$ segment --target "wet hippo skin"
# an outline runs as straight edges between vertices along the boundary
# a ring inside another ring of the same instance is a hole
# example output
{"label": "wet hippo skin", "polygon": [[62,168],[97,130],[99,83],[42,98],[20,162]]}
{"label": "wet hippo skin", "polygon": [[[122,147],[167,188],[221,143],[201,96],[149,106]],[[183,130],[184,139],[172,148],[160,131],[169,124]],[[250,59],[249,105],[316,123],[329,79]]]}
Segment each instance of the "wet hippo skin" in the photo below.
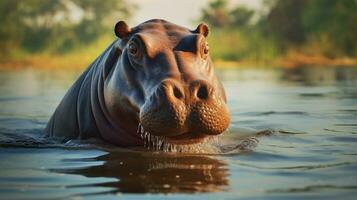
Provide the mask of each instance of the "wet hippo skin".
{"label": "wet hippo skin", "polygon": [[143,140],[137,130],[139,125],[140,130],[155,136],[165,139],[169,142],[177,144],[197,143],[209,136],[221,134],[228,126],[230,119],[224,89],[215,75],[206,38],[209,31],[207,25],[200,23],[194,31],[160,19],[153,19],[131,28],[123,21],[119,21],[115,26],[115,33],[118,38],[100,55],[78,79],[69,90],[60,103],[47,125],[45,130],[49,136],[69,139],[80,138],[99,137],[112,144],[123,146],[132,146],[143,145]]}

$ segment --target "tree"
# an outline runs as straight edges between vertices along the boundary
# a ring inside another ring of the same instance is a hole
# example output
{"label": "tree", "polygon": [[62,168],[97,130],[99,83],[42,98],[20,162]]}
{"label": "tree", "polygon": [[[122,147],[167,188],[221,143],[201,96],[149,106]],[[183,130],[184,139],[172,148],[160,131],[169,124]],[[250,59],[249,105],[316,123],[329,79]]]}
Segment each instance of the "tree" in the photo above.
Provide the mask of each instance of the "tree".
{"label": "tree", "polygon": [[202,13],[201,20],[204,21],[210,25],[217,28],[229,27],[232,28],[240,27],[244,27],[248,25],[254,13],[255,12],[244,7],[236,7],[232,9],[228,9],[228,7],[227,0],[214,0],[216,1],[211,1],[208,6],[202,10]]}
{"label": "tree", "polygon": [[202,15],[201,20],[204,21],[212,26],[217,27],[223,27],[229,24],[229,12],[227,8],[227,1],[225,0],[217,0],[209,3],[208,7],[203,9],[202,11]]}
{"label": "tree", "polygon": [[277,0],[273,5],[270,11],[265,20],[268,33],[272,33],[276,35],[282,41],[282,45],[285,46],[289,43],[298,44],[302,43],[305,39],[302,21],[302,17],[303,11],[306,1],[307,0]]}
{"label": "tree", "polygon": [[248,9],[244,7],[237,7],[230,11],[230,22],[231,26],[240,27],[244,27],[248,25],[250,21],[250,20],[254,14],[254,11]]}
{"label": "tree", "polygon": [[357,2],[353,0],[345,0],[341,1],[331,0],[311,0],[306,4],[306,8],[302,20],[305,32],[311,37],[319,37],[322,35],[326,35],[331,42],[337,47],[336,51],[339,50],[348,55],[357,55],[357,28],[356,24],[357,20]]}
{"label": "tree", "polygon": [[131,11],[130,6],[122,0],[107,0],[103,1],[91,0],[25,0],[0,0],[0,51],[6,52],[6,48],[22,48],[31,51],[38,51],[46,48],[50,48],[56,51],[64,51],[69,49],[77,43],[84,43],[89,42],[110,28],[105,23],[110,19],[112,25],[119,19],[130,17]]}

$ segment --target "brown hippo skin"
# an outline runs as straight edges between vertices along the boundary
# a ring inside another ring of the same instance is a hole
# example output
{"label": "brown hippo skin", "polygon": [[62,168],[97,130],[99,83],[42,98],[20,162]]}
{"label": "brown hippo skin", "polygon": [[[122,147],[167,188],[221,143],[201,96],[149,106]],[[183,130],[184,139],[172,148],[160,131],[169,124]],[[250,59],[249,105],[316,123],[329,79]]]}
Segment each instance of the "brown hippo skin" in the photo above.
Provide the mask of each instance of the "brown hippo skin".
{"label": "brown hippo skin", "polygon": [[125,22],[119,21],[115,27],[115,33],[118,37],[90,66],[79,78],[69,90],[60,103],[47,125],[45,130],[49,136],[70,139],[83,139],[91,137],[99,137],[110,143],[121,146],[132,146],[143,145],[143,140],[137,130],[138,126],[151,134],[162,138],[171,143],[179,144],[196,143],[211,135],[217,135],[221,133],[228,127],[230,119],[224,89],[214,73],[213,65],[209,55],[209,50],[206,38],[208,34],[208,27],[204,24],[200,24],[194,31],[160,19],[154,19],[145,22],[130,29]]}

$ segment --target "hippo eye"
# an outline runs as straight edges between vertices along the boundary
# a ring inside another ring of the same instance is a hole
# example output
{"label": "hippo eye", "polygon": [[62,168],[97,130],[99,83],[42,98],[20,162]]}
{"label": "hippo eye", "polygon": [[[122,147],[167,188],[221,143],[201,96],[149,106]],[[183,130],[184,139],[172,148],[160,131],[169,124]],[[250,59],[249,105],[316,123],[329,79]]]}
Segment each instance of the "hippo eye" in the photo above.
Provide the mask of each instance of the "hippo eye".
{"label": "hippo eye", "polygon": [[206,43],[203,43],[201,50],[201,55],[203,59],[206,59],[209,53],[209,48],[208,43],[204,42]]}
{"label": "hippo eye", "polygon": [[143,45],[139,39],[134,38],[133,40],[129,42],[127,49],[128,51],[128,53],[132,59],[133,58],[135,59],[133,60],[140,61],[143,56]]}
{"label": "hippo eye", "polygon": [[207,44],[204,46],[203,52],[204,54],[208,54],[209,52],[209,48]]}
{"label": "hippo eye", "polygon": [[131,56],[136,56],[138,53],[138,47],[136,43],[132,42],[131,41],[128,47],[128,50],[129,54],[133,55]]}

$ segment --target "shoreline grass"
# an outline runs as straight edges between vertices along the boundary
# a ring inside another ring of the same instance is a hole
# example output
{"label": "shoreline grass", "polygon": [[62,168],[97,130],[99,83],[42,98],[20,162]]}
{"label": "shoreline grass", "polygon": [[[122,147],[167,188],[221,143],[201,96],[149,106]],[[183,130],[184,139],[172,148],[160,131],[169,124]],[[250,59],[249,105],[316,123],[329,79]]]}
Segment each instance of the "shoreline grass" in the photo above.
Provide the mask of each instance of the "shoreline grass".
{"label": "shoreline grass", "polygon": [[[295,68],[305,66],[329,66],[333,67],[338,66],[348,66],[357,67],[357,59],[348,57],[334,58],[329,58],[322,56],[311,56],[299,53],[291,53],[289,54],[271,61],[251,60],[231,60],[213,59],[215,67],[220,68],[258,67],[268,67],[291,68]],[[100,54],[87,53],[83,51],[79,52],[62,55],[38,54],[25,56],[21,59],[4,61],[0,63],[0,69],[10,69],[33,68],[58,69],[72,69],[74,70],[87,68]]]}
{"label": "shoreline grass", "polygon": [[[267,67],[272,67],[291,68],[309,65],[328,66],[357,66],[357,58],[348,57],[339,55],[334,57],[330,57],[323,55],[323,51],[320,44],[306,45],[301,48],[291,48],[285,53],[279,53],[278,48],[274,45],[274,41],[261,35],[257,34],[248,34],[235,31],[234,34],[227,34],[222,31],[212,32],[209,41],[211,52],[211,56],[217,68],[252,67],[262,66]],[[116,38],[111,35],[104,35],[91,43],[86,45],[81,45],[66,53],[53,53],[46,51],[35,53],[26,52],[22,50],[12,49],[7,57],[0,58],[0,69],[8,69],[32,67],[32,68],[65,69],[83,69],[89,66],[111,43]]]}

